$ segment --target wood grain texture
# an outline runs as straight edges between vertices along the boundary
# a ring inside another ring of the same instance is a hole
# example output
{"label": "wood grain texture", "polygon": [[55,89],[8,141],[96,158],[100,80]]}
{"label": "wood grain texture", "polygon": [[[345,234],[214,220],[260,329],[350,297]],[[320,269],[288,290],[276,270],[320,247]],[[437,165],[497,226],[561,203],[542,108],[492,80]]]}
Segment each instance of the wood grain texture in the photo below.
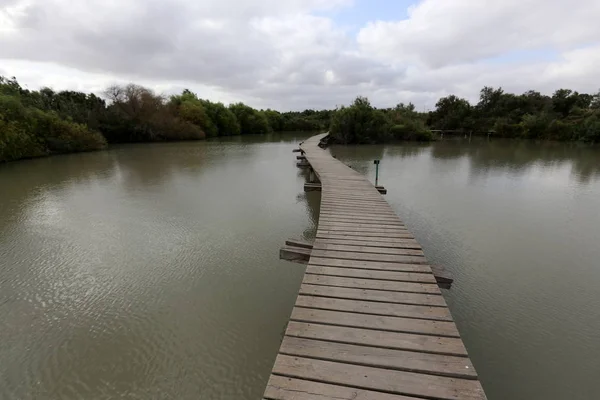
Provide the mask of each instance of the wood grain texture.
{"label": "wood grain texture", "polygon": [[435,307],[447,307],[444,297],[436,294],[432,295],[418,293],[375,290],[341,287],[318,285],[314,285],[306,283],[301,285],[300,290],[300,294],[325,297],[361,300],[375,302],[420,305]]}
{"label": "wood grain texture", "polygon": [[423,273],[431,274],[431,268],[425,264],[426,260],[421,257],[407,257],[408,262],[398,262],[394,263],[359,260],[350,260],[320,257],[312,255],[309,264],[313,265],[330,266],[348,268],[382,270]]}
{"label": "wood grain texture", "polygon": [[453,322],[425,320],[391,316],[386,316],[370,315],[336,311],[302,308],[294,308],[291,315],[290,320],[302,322],[309,322],[329,325],[353,327],[384,331],[410,333],[416,333],[426,335],[449,337],[460,337],[460,336]]}
{"label": "wood grain texture", "polygon": [[320,240],[316,240],[313,244],[313,249],[336,251],[356,252],[363,253],[383,254],[400,255],[406,255],[423,256],[424,254],[420,248],[414,249],[405,249],[407,248],[398,249],[386,247],[365,246],[359,245],[337,244],[330,243]]}
{"label": "wood grain texture", "polygon": [[417,398],[384,393],[338,385],[326,384],[314,381],[308,380],[285,377],[285,376],[272,375],[269,380],[264,396],[268,400],[419,400]]}
{"label": "wood grain texture", "polygon": [[485,399],[485,396],[478,381],[415,373],[411,372],[390,370],[363,366],[304,358],[295,356],[279,355],[276,360],[273,370],[274,374],[303,379],[311,379],[333,384],[342,385],[366,389],[373,389],[395,394],[419,396],[436,399],[453,400]]}
{"label": "wood grain texture", "polygon": [[353,364],[402,370],[469,379],[476,379],[477,375],[469,358],[397,350],[385,349],[347,344],[327,342],[286,336],[282,343],[280,353],[288,355],[320,359],[339,362],[348,362]]}
{"label": "wood grain texture", "polygon": [[297,307],[302,307],[338,311],[343,311],[374,315],[393,316],[422,319],[438,320],[443,321],[453,321],[449,309],[445,307],[436,307],[424,305],[416,305],[393,303],[387,303],[350,299],[322,297],[310,295],[303,295],[302,293],[297,297],[296,304]]}
{"label": "wood grain texture", "polygon": [[342,277],[306,274],[305,275],[302,283],[309,284],[327,286],[332,286],[352,288],[367,289],[387,291],[407,292],[429,294],[442,295],[436,284],[426,284],[418,283],[380,280]]}
{"label": "wood grain texture", "polygon": [[367,279],[394,281],[406,282],[427,283],[431,284],[436,283],[436,279],[432,274],[389,271],[384,271],[360,269],[344,268],[321,266],[317,266],[310,264],[312,265],[307,266],[306,273],[317,275],[321,275]]}

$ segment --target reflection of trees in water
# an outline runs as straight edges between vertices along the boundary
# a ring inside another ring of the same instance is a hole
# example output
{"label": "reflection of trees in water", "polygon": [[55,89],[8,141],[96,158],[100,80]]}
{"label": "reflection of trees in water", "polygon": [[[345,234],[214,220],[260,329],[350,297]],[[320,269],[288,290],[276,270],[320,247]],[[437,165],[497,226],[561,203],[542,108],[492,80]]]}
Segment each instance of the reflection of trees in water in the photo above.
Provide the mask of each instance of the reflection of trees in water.
{"label": "reflection of trees in water", "polygon": [[431,149],[431,144],[425,143],[410,143],[408,142],[401,145],[396,145],[385,148],[385,156],[404,157],[402,158],[414,157],[418,156],[430,149]]}
{"label": "reflection of trees in water", "polygon": [[[316,235],[316,229],[318,222],[320,210],[321,192],[316,191],[308,192],[301,191],[303,192],[298,193],[296,197],[297,202],[301,202],[305,205],[309,219],[308,225],[303,232],[303,239],[309,241],[313,241]],[[310,173],[308,168],[298,168],[297,176],[302,178],[303,182],[308,182]]]}
{"label": "reflection of trees in water", "polygon": [[210,159],[216,156],[214,149],[205,143],[195,142],[182,145],[181,143],[126,146],[116,150],[112,154],[124,188],[135,190],[162,184],[174,175],[198,175]]}
{"label": "reflection of trees in water", "polygon": [[386,147],[383,145],[336,145],[331,147],[331,153],[337,157],[341,161],[347,165],[349,165],[354,169],[362,174],[367,175],[371,167],[371,165],[375,159],[382,159]]}
{"label": "reflection of trees in water", "polygon": [[321,193],[316,191],[311,192],[302,192],[297,195],[297,202],[304,202],[310,222],[303,232],[303,239],[307,241],[313,241],[316,235],[317,228],[320,210]]}
{"label": "reflection of trees in water", "polygon": [[507,170],[514,174],[523,174],[535,164],[548,168],[564,166],[568,162],[572,167],[572,172],[575,178],[581,183],[588,183],[600,174],[600,147],[574,143],[544,142],[495,139],[491,140],[475,138],[470,142],[465,140],[448,140],[433,144],[431,154],[434,159],[453,159],[468,156],[474,174],[487,174],[496,170]]}
{"label": "reflection of trees in water", "polygon": [[468,154],[473,151],[473,149],[478,146],[471,143],[465,141],[453,139],[433,143],[431,147],[432,149],[431,153],[433,158],[438,159],[442,159],[447,160],[456,159],[464,156]]}
{"label": "reflection of trees in water", "polygon": [[274,132],[267,134],[245,135],[225,136],[208,140],[208,142],[214,142],[237,143],[242,144],[265,143],[296,143],[304,140],[314,135],[314,132],[304,132],[301,131],[297,132]]}

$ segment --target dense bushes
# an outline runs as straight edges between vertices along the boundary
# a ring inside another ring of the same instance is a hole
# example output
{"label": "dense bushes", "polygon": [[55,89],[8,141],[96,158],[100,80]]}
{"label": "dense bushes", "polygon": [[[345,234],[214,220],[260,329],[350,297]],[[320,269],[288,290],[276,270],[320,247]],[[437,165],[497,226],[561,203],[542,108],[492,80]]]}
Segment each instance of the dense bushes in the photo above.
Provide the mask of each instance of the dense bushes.
{"label": "dense bushes", "polygon": [[528,91],[521,95],[506,93],[500,88],[496,89],[486,87],[481,90],[479,102],[472,106],[468,101],[453,95],[439,99],[434,110],[428,113],[418,113],[412,104],[407,105],[401,104],[394,108],[378,110],[372,107],[366,98],[358,97],[351,106],[338,108],[333,115],[330,130],[335,140],[340,143],[369,143],[393,140],[433,140],[435,136],[430,129],[435,130],[480,133],[487,133],[491,131],[498,137],[550,140],[600,142],[600,93],[593,95],[580,93],[565,89],[559,89],[550,97],[534,91]]}
{"label": "dense bushes", "polygon": [[106,147],[106,141],[100,133],[89,129],[86,125],[62,119],[56,112],[48,112],[32,107],[26,107],[19,95],[8,96],[0,94],[0,162],[68,152],[97,150]]}
{"label": "dense bushes", "polygon": [[263,112],[256,110],[242,103],[237,103],[229,106],[231,111],[235,116],[238,122],[239,122],[241,134],[264,134],[269,132],[272,130],[266,116]]}
{"label": "dense bushes", "polygon": [[332,118],[330,132],[336,142],[341,143],[378,143],[393,140],[414,140],[425,141],[434,139],[432,133],[426,128],[419,114],[414,111],[414,105],[399,104],[395,109],[379,110],[373,107],[365,97],[358,97],[351,106],[338,108]]}
{"label": "dense bushes", "polygon": [[294,130],[320,130],[329,126],[330,111],[311,111],[282,113],[272,110],[260,111],[241,103],[228,106],[199,98],[187,89],[179,95],[167,98],[139,85],[111,86],[104,91],[105,100],[95,95],[69,91],[55,92],[49,88],[33,91],[22,88],[16,80],[0,77],[0,162],[59,153],[102,149],[109,143],[196,140],[212,137],[245,134],[260,134],[273,131]]}
{"label": "dense bushes", "polygon": [[600,141],[600,130],[597,122],[600,117],[600,94],[592,95],[565,89],[559,89],[550,97],[534,91],[529,91],[519,95],[504,92],[501,88],[496,89],[485,87],[481,90],[479,102],[473,106],[466,100],[451,96],[440,99],[436,105],[436,109],[428,114],[427,122],[432,129],[451,130],[455,129],[478,132],[494,131],[496,136],[512,138],[543,139],[566,141],[582,141],[595,142]]}

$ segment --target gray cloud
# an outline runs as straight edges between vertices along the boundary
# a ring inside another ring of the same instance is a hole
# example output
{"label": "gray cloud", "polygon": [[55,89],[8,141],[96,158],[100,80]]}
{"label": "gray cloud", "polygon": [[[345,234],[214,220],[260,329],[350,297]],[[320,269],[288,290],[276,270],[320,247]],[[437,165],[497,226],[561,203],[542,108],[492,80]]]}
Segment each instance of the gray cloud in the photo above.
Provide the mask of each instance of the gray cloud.
{"label": "gray cloud", "polygon": [[[364,26],[356,37],[346,32],[331,19],[316,15],[316,11],[348,6],[350,0],[203,0],[194,2],[183,0],[90,0],[83,2],[60,0],[0,0],[0,59],[7,74],[28,77],[33,85],[51,84],[56,87],[95,90],[106,82],[133,80],[170,92],[186,87],[230,101],[243,100],[255,106],[282,109],[324,108],[350,102],[356,95],[368,95],[376,105],[389,106],[401,101],[413,101],[420,107],[431,107],[439,96],[454,93],[473,99],[483,85],[501,85],[510,90],[523,91],[531,88],[548,92],[562,86],[571,86],[579,90],[595,91],[600,78],[597,68],[600,27],[596,22],[600,16],[600,2],[587,0],[575,8],[557,0],[507,0],[503,2],[456,0],[424,0],[413,8],[407,20],[392,22],[372,22]],[[490,62],[485,59],[513,51],[554,48],[561,56],[553,62]],[[18,70],[5,65],[19,65]]]}

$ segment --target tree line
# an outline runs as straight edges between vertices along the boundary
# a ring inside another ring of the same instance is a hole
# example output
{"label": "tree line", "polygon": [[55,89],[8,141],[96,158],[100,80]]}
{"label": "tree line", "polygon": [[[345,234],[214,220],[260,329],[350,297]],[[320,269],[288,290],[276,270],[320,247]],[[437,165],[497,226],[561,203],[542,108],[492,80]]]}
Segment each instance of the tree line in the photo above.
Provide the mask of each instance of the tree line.
{"label": "tree line", "polygon": [[160,95],[147,88],[134,84],[109,86],[100,97],[94,94],[71,91],[55,91],[49,88],[30,90],[22,87],[15,78],[10,79],[0,76],[0,162],[63,153],[104,149],[111,143],[199,140],[212,137],[268,133],[274,131],[317,131],[329,129],[334,141],[341,143],[380,143],[396,140],[412,140],[427,141],[436,139],[435,130],[449,130],[469,132],[493,132],[496,137],[595,142],[600,142],[600,93],[592,95],[560,88],[551,97],[532,90],[519,95],[504,92],[501,88],[483,87],[478,103],[472,105],[468,100],[452,95],[440,98],[432,112],[418,112],[412,103],[379,109],[372,106],[367,98],[359,97],[349,106],[341,106],[334,110],[307,110],[300,112],[280,112],[273,110],[258,110],[242,103],[227,105],[201,98],[188,90],[170,97]]}
{"label": "tree line", "polygon": [[181,140],[199,140],[211,137],[268,133],[274,131],[324,130],[328,128],[331,111],[280,112],[272,110],[258,110],[242,103],[228,105],[200,98],[189,90],[184,90],[181,94],[167,97],[158,94],[147,88],[135,84],[110,86],[106,89],[101,97],[94,94],[71,91],[55,91],[49,88],[30,90],[22,87],[15,78],[10,79],[0,76],[0,162],[72,152],[100,150],[112,143],[172,141]]}
{"label": "tree line", "polygon": [[342,143],[379,143],[394,140],[433,140],[437,137],[432,131],[439,130],[446,131],[450,130],[471,133],[491,132],[495,137],[568,141],[600,142],[600,92],[593,94],[580,93],[569,89],[558,89],[551,97],[535,91],[528,91],[520,95],[504,92],[502,88],[483,87],[478,103],[472,105],[468,100],[452,95],[439,99],[433,111],[427,112],[417,112],[413,104],[400,104],[394,108],[378,109],[372,106],[366,98],[358,97],[351,106],[338,108],[331,120],[331,133],[335,141]]}

